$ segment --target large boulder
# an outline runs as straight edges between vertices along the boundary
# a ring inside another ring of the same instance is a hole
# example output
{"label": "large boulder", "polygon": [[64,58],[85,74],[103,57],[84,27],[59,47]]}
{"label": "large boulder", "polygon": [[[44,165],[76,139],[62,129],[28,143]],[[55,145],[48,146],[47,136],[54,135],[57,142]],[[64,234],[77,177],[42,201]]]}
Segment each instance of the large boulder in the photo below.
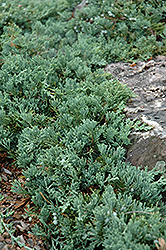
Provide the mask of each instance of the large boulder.
{"label": "large boulder", "polygon": [[139,61],[133,64],[127,63],[122,62],[112,63],[106,66],[105,70],[113,74],[113,76],[121,82],[125,84],[135,93],[135,97],[128,101],[126,109],[125,108],[126,116],[132,119],[136,118],[142,122],[146,123],[153,128],[148,131],[143,131],[139,132],[133,131],[130,137],[132,145],[128,146],[126,155],[127,161],[130,161],[133,165],[138,166],[145,168],[147,165],[150,170],[155,167],[160,168],[164,171],[166,170],[165,166],[166,164],[166,56],[159,56],[155,58],[146,62]]}

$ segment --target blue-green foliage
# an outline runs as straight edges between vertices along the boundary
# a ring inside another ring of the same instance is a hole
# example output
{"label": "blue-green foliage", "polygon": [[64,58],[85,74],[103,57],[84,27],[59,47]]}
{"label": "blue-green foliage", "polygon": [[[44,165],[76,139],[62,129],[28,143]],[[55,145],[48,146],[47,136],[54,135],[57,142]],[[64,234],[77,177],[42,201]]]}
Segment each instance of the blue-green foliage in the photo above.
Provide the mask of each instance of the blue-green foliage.
{"label": "blue-green foliage", "polygon": [[33,1],[14,1],[6,0],[1,6],[0,25],[2,36],[2,41],[3,53],[13,52],[15,51],[32,55],[37,53],[44,56],[56,56],[58,51],[64,52],[69,47],[71,57],[80,57],[91,67],[101,66],[110,61],[128,60],[132,61],[138,58],[142,59],[146,59],[158,53],[165,53],[165,25],[164,21],[166,9],[165,2],[161,0],[157,1],[128,1],[120,0],[116,1],[110,0],[100,1],[95,1],[91,0],[87,6],[79,10],[75,11],[74,18],[72,18],[72,10],[78,4],[75,0],[43,1],[39,0]]}
{"label": "blue-green foliage", "polygon": [[128,136],[134,126],[133,122],[126,118],[123,112],[126,101],[132,94],[130,90],[102,69],[110,61],[146,59],[161,52],[165,54],[165,29],[164,18],[166,6],[164,1],[128,1],[124,0],[112,1],[92,1],[80,11],[76,10],[72,18],[72,12],[78,3],[73,0],[59,0],[11,1],[7,0],[4,2],[0,1],[0,30],[1,34],[0,79],[0,148],[7,151],[11,157],[15,158],[17,165],[21,168],[26,179],[24,186],[16,180],[13,186],[13,191],[30,196],[34,206],[29,208],[29,215],[36,213],[41,225],[35,224],[34,233],[45,238],[49,242],[51,250],[62,249],[70,250],[79,249],[99,250],[134,249],[147,250],[155,248],[154,241],[159,237],[165,237],[165,221],[161,218],[163,214],[162,193],[165,189],[165,180],[156,178],[157,172],[153,171],[142,170],[125,162],[125,146],[130,143]]}

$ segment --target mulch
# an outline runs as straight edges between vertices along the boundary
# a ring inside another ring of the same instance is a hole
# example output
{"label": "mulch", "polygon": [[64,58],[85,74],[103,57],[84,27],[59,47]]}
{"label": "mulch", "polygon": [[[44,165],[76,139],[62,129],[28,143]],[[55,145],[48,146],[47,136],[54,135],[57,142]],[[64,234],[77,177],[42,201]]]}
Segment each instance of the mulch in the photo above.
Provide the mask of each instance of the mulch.
{"label": "mulch", "polygon": [[[4,198],[0,200],[0,214],[6,224],[12,224],[12,227],[10,228],[11,232],[4,231],[0,236],[0,250],[25,250],[25,247],[20,247],[16,242],[11,239],[10,233],[22,243],[26,246],[32,249],[41,250],[46,250],[50,248],[45,244],[44,239],[39,238],[31,233],[33,228],[34,224],[39,223],[38,219],[34,216],[30,218],[26,213],[26,209],[28,212],[29,207],[33,208],[34,204],[31,201],[30,197],[26,196],[25,197],[12,191],[11,187],[14,180],[18,180],[22,185],[25,181],[25,177],[22,173],[22,169],[17,167],[15,163],[12,159],[9,159],[7,153],[3,152],[0,152],[0,178],[1,176],[0,188],[1,194]],[[10,211],[12,213],[9,215]]]}

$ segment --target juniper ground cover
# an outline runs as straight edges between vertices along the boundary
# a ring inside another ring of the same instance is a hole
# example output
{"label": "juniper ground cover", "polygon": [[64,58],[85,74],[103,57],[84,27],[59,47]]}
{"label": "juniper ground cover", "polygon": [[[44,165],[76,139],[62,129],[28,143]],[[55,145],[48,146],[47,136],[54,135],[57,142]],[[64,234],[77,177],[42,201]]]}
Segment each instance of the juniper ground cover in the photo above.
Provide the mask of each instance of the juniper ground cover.
{"label": "juniper ground cover", "polygon": [[141,249],[155,249],[155,242],[159,237],[166,238],[166,232],[164,194],[166,181],[158,171],[137,168],[125,162],[125,148],[130,142],[128,137],[131,131],[135,126],[134,122],[125,118],[123,111],[127,100],[132,94],[129,89],[103,70],[104,66],[111,62],[146,60],[157,55],[166,53],[166,1],[124,0],[89,1],[83,8],[72,11],[79,3],[73,0],[31,0],[27,2],[20,0],[7,1],[0,1],[0,32],[1,36],[0,75],[0,144],[1,150],[8,152],[9,157],[13,158],[18,166],[23,169],[25,180],[24,185],[17,181],[13,182],[13,191],[30,197],[33,202],[34,206],[29,208],[28,216],[37,216],[41,224],[35,224],[33,233],[43,237],[50,245],[50,249],[87,249],[92,250]]}

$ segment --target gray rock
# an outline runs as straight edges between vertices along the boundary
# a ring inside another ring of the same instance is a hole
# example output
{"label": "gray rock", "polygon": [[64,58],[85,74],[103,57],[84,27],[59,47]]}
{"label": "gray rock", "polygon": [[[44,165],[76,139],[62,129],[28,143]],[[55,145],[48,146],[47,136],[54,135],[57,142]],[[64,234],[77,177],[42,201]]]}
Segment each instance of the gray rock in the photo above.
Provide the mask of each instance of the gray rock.
{"label": "gray rock", "polygon": [[[125,110],[126,116],[132,120],[136,118],[142,122],[147,124],[152,127],[152,130],[146,132],[142,131],[138,132],[134,132],[130,134],[131,144],[127,148],[126,156],[128,161],[132,163],[132,165],[139,166],[145,168],[147,165],[149,170],[156,166],[157,162],[166,162],[166,56],[159,56],[147,62],[142,62],[138,61],[136,64],[124,63],[122,62],[112,63],[106,66],[105,71],[111,72],[116,79],[125,84],[134,92],[135,96],[129,101]],[[166,168],[164,165],[162,169]]]}
{"label": "gray rock", "polygon": [[[166,56],[159,56],[154,59],[148,62],[140,62],[139,60],[135,66],[128,63],[119,62],[110,64],[106,66],[105,71],[112,73],[114,77],[118,79],[121,82],[127,85],[136,95],[128,105],[128,107],[133,108],[137,108],[144,105],[144,115],[150,112],[153,119],[154,112],[158,111],[158,115],[161,119],[163,116],[163,112],[166,107]],[[164,126],[166,126],[166,116],[161,120],[164,120]],[[137,114],[133,114],[132,118],[136,118]],[[118,73],[123,72],[123,76]]]}
{"label": "gray rock", "polygon": [[166,138],[162,138],[158,136],[158,134],[153,131],[143,133],[139,132],[131,135],[131,145],[128,146],[127,151],[127,161],[132,163],[132,165],[137,166],[144,168],[147,166],[149,170],[153,169],[156,166],[157,162],[161,161],[166,162]]}

